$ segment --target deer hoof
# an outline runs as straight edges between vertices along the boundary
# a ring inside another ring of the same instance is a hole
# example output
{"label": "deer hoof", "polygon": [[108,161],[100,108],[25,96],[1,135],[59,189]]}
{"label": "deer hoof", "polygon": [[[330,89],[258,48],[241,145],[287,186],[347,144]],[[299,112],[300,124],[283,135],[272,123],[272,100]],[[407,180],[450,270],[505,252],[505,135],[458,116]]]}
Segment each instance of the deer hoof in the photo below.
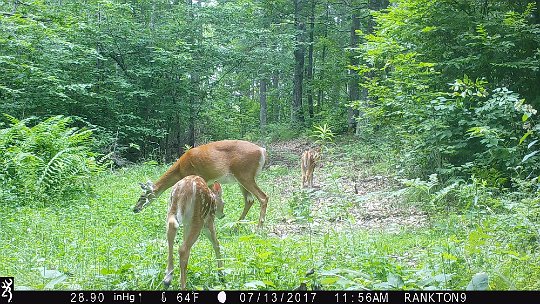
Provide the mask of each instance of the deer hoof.
{"label": "deer hoof", "polygon": [[171,283],[171,279],[170,278],[168,279],[164,279],[162,282],[165,289],[168,289],[169,288]]}

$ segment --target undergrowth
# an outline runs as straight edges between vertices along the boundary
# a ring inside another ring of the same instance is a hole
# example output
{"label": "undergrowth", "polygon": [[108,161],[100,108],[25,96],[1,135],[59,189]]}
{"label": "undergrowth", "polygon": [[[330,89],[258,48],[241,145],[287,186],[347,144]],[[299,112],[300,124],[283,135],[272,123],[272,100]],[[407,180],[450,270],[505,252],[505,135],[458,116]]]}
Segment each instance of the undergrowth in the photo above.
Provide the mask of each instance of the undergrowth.
{"label": "undergrowth", "polygon": [[[363,209],[362,203],[343,199],[336,205],[325,205],[325,212],[316,212],[329,195],[337,196],[344,191],[337,189],[333,192],[300,190],[299,170],[275,165],[263,171],[258,182],[270,198],[265,229],[255,229],[259,210],[257,202],[251,209],[245,222],[236,222],[244,206],[238,185],[224,184],[225,218],[217,221],[217,230],[222,249],[225,279],[222,283],[216,272],[217,265],[211,244],[202,235],[193,248],[188,267],[188,289],[293,289],[304,283],[311,289],[424,289],[462,290],[467,289],[539,289],[539,199],[529,194],[528,185],[522,185],[523,192],[501,195],[478,181],[464,182],[449,186],[439,185],[435,175],[429,180],[405,180],[391,193],[397,207],[418,206],[428,215],[429,221],[424,225],[391,230],[383,229],[369,229],[346,214],[354,208]],[[20,200],[9,207],[0,209],[0,275],[16,277],[16,289],[160,290],[166,266],[165,220],[168,191],[137,215],[131,211],[140,193],[138,182],[157,179],[168,167],[150,162],[103,173],[90,181],[95,190],[81,197],[45,205]],[[383,175],[392,176],[391,152],[381,154],[381,143],[342,138],[323,158],[324,165],[316,170],[316,179],[322,186],[337,187],[335,179],[353,178],[352,170],[363,176]],[[287,233],[276,234],[277,228],[283,227],[304,227],[300,230],[289,229]],[[179,287],[179,272],[176,264],[173,288]]]}

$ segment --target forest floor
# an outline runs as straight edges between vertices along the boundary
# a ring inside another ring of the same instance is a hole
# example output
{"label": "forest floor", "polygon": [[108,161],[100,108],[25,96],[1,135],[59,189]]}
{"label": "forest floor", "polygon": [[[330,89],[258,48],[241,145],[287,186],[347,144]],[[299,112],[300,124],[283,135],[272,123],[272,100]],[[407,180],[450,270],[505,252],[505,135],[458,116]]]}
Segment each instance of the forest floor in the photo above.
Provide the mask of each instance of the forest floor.
{"label": "forest floor", "polygon": [[[387,232],[398,231],[403,228],[421,227],[427,225],[427,215],[421,210],[415,206],[401,204],[400,191],[403,186],[400,182],[390,175],[382,175],[372,171],[370,161],[349,155],[347,150],[338,148],[329,150],[322,157],[314,172],[314,188],[300,190],[311,200],[310,222],[303,219],[284,217],[270,227],[270,234],[282,237],[293,234],[305,233],[309,228],[314,234],[327,232],[329,226],[336,232],[353,228],[360,229],[372,229]],[[292,170],[299,170],[299,158],[303,151],[311,145],[308,141],[300,139],[273,143],[267,148],[272,152],[270,166],[284,166]],[[299,184],[276,180],[276,184],[287,185],[281,189],[281,196],[287,201],[298,192]],[[280,178],[291,178],[287,175]]]}

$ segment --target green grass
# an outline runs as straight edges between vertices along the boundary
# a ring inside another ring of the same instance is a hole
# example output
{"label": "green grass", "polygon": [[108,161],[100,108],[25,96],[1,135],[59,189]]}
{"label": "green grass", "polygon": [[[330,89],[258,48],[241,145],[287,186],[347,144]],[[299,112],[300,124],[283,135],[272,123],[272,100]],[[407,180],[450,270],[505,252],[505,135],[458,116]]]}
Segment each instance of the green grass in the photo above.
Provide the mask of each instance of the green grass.
{"label": "green grass", "polygon": [[[523,228],[523,223],[501,213],[472,215],[468,213],[449,212],[438,214],[433,211],[427,224],[417,228],[405,226],[397,230],[367,229],[347,216],[347,210],[357,203],[345,196],[337,179],[388,173],[391,167],[385,162],[388,156],[377,158],[373,147],[347,143],[335,149],[326,159],[336,158],[335,165],[328,161],[320,171],[319,182],[332,190],[315,192],[300,192],[299,170],[282,167],[271,167],[265,170],[260,178],[260,187],[270,196],[266,226],[261,230],[256,229],[259,211],[258,203],[253,205],[244,224],[236,222],[243,208],[242,195],[237,185],[224,185],[225,218],[216,222],[224,260],[225,281],[221,282],[217,275],[217,265],[211,243],[202,235],[191,251],[188,269],[188,289],[293,289],[305,281],[310,288],[335,289],[465,289],[474,274],[484,272],[488,274],[491,289],[538,289],[540,273],[539,252],[535,232]],[[41,289],[150,290],[160,289],[166,266],[165,220],[168,191],[137,215],[131,211],[140,193],[138,182],[156,179],[167,167],[146,164],[110,172],[93,181],[94,193],[78,200],[35,205],[30,201],[0,208],[0,276],[15,276],[17,288]],[[313,210],[329,197],[338,198],[337,203],[324,210]],[[172,288],[179,287],[179,271],[177,263]],[[357,161],[362,170],[352,171],[346,164]],[[276,233],[280,228],[289,229],[283,234]],[[399,202],[398,206],[406,206],[407,202]],[[180,231],[176,241],[182,239]]]}

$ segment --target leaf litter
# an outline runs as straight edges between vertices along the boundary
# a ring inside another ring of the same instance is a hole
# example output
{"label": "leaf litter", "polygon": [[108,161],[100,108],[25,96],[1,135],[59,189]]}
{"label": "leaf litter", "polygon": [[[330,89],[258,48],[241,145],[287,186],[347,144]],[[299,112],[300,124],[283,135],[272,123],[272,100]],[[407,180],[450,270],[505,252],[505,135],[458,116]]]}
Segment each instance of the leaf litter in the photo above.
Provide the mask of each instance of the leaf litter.
{"label": "leaf litter", "polygon": [[300,155],[306,148],[310,146],[309,141],[297,139],[283,142],[273,143],[267,148],[271,151],[270,166],[279,167],[285,167],[290,171],[294,171],[295,181],[290,180],[291,175],[285,176],[275,183],[281,187],[280,192],[281,196],[277,203],[286,203],[297,198],[295,196],[304,196],[300,200],[309,206],[309,218],[290,215],[283,215],[281,220],[270,226],[270,234],[282,238],[292,235],[309,233],[318,234],[324,234],[330,231],[339,232],[354,229],[364,229],[370,231],[380,231],[397,233],[403,229],[419,228],[427,225],[427,215],[416,206],[407,205],[402,202],[399,191],[403,187],[398,180],[390,176],[378,175],[370,175],[368,168],[371,162],[363,161],[351,161],[334,152],[329,152],[316,167],[314,174],[314,180],[315,184],[313,189],[301,189],[300,165]]}

